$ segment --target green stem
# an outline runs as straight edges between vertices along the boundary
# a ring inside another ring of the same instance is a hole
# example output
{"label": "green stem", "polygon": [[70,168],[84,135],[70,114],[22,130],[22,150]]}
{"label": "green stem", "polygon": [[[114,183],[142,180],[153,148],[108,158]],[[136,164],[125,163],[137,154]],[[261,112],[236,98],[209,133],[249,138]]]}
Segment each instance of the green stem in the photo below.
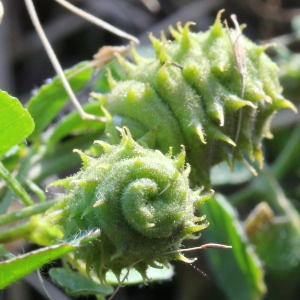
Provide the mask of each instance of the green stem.
{"label": "green stem", "polygon": [[250,199],[252,200],[257,199],[258,202],[265,201],[278,213],[276,214],[285,215],[290,214],[294,210],[290,203],[286,198],[283,191],[278,183],[278,181],[274,175],[272,171],[266,167],[260,172],[258,177],[253,180],[249,185],[240,191],[230,197],[230,201],[233,205],[237,205],[241,203],[245,202]]}
{"label": "green stem", "polygon": [[40,200],[40,202],[44,202],[46,201],[46,197],[45,193],[39,186],[29,179],[26,179],[25,182],[28,187],[35,193]]}
{"label": "green stem", "polygon": [[6,243],[11,242],[22,239],[25,239],[30,233],[34,228],[34,223],[30,222],[5,230],[2,230],[0,233],[0,243]]}
{"label": "green stem", "polygon": [[291,203],[286,197],[276,178],[273,173],[269,169],[265,168],[262,172],[262,178],[258,183],[258,188],[259,190],[263,190],[265,197],[265,199],[276,212],[280,215],[294,215],[295,213],[296,212]]}
{"label": "green stem", "polygon": [[253,184],[251,183],[246,187],[241,190],[230,196],[230,203],[235,206],[236,206],[246,201],[254,196],[257,192],[253,187]]}
{"label": "green stem", "polygon": [[12,176],[10,172],[6,169],[2,163],[1,161],[0,164],[0,177],[4,179],[7,184],[11,189],[20,199],[26,206],[28,206],[35,204],[29,195],[25,190],[17,179]]}
{"label": "green stem", "polygon": [[59,201],[57,200],[52,200],[50,201],[49,201],[33,205],[14,212],[0,216],[0,226],[2,226],[20,220],[30,217],[37,214],[45,212],[48,209],[54,205]]}
{"label": "green stem", "polygon": [[[22,162],[17,175],[15,179],[16,180],[21,184],[31,164],[31,160],[32,158],[36,153],[35,154],[35,149],[31,149],[27,155]],[[1,202],[0,209],[0,215],[5,214],[11,202],[13,195],[14,194],[12,189],[9,189],[6,193]]]}
{"label": "green stem", "polygon": [[277,158],[271,169],[275,177],[279,180],[283,178],[285,174],[289,171],[290,167],[291,169],[299,159],[300,143],[300,121],[297,126],[295,128],[286,145],[283,150]]}

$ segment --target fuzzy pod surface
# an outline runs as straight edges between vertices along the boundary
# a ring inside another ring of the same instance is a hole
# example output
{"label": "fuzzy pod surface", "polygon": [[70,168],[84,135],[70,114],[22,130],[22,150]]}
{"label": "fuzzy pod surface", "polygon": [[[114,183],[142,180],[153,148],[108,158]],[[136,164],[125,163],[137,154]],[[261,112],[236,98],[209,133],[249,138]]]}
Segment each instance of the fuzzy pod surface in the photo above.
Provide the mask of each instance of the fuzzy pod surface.
{"label": "fuzzy pod surface", "polygon": [[160,151],[145,149],[134,141],[129,132],[125,128],[122,132],[122,138],[119,145],[112,145],[99,141],[105,152],[100,158],[92,158],[79,151],[84,166],[77,174],[53,183],[49,186],[62,186],[67,190],[59,203],[48,213],[51,223],[60,225],[66,239],[72,238],[81,232],[96,228],[101,230],[101,236],[76,252],[76,258],[81,259],[86,263],[87,271],[93,269],[101,281],[105,281],[106,272],[110,270],[119,278],[122,269],[135,267],[145,279],[148,266],[166,265],[172,259],[188,261],[183,255],[178,253],[166,253],[179,249],[183,240],[195,238],[194,234],[207,226],[207,222],[201,222],[205,218],[195,216],[194,212],[197,206],[209,196],[200,196],[200,190],[190,190],[188,177],[190,169],[185,164],[185,153],[183,152],[173,158],[169,155],[165,156]]}
{"label": "fuzzy pod surface", "polygon": [[133,48],[132,53],[133,63],[119,56],[118,59],[125,72],[125,76],[120,80],[113,79],[108,68],[107,74],[111,90],[108,94],[99,94],[93,95],[100,100],[118,126],[127,126],[131,131],[135,139],[146,137],[149,147],[158,149],[165,153],[172,146],[175,153],[179,153],[181,145],[185,145],[187,160],[192,168],[192,180],[199,185],[210,186],[209,171],[213,165],[225,161],[232,167],[234,160],[242,160],[258,161],[262,166],[263,160],[261,142],[264,137],[271,138],[269,127],[271,118],[277,110],[284,108],[297,109],[281,95],[282,90],[278,80],[277,67],[264,52],[267,47],[256,45],[242,34],[238,25],[235,30],[224,27],[220,20],[220,11],[214,24],[207,32],[192,33],[189,28],[191,23],[182,26],[178,24],[177,29],[169,28],[174,41],[170,41],[163,37],[159,39],[149,35],[155,51],[155,58],[145,58],[138,55]]}

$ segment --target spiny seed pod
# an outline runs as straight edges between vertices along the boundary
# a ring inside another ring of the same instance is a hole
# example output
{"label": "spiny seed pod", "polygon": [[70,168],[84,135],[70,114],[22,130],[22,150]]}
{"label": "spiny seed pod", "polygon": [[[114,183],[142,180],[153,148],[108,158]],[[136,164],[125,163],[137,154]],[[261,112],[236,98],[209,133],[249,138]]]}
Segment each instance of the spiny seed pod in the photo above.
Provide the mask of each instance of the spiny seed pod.
{"label": "spiny seed pod", "polygon": [[85,260],[88,272],[91,267],[96,273],[101,281],[105,281],[105,274],[110,269],[119,277],[122,269],[135,267],[145,279],[148,266],[157,266],[157,264],[165,264],[172,259],[188,261],[183,255],[178,253],[166,253],[179,249],[183,240],[195,238],[194,234],[206,227],[207,223],[198,224],[205,218],[194,216],[195,207],[211,195],[200,195],[200,190],[194,191],[189,188],[188,176],[190,171],[189,167],[185,167],[185,154],[183,150],[176,158],[171,158],[171,154],[165,156],[158,150],[154,151],[144,148],[135,142],[128,131],[124,128],[120,144],[112,146],[102,141],[97,141],[104,149],[105,153],[98,158],[92,158],[77,150],[83,162],[83,168],[75,175],[51,184],[50,186],[63,186],[67,191],[58,204],[52,208],[48,216],[52,223],[60,225],[67,239],[76,236],[80,232],[100,227],[101,233],[100,237],[79,249],[75,257]]}
{"label": "spiny seed pod", "polygon": [[185,145],[188,161],[192,168],[192,179],[195,183],[209,187],[209,171],[211,166],[225,160],[232,167],[234,160],[242,160],[258,161],[262,166],[263,158],[261,147],[261,142],[264,137],[270,137],[269,124],[271,116],[278,110],[284,108],[296,109],[290,102],[283,98],[277,75],[277,67],[264,52],[267,46],[258,46],[242,35],[239,25],[235,21],[237,29],[229,31],[220,21],[220,11],[215,22],[208,32],[192,33],[189,29],[191,22],[182,27],[178,23],[177,30],[169,28],[175,41],[168,41],[163,37],[159,40],[150,35],[150,39],[155,50],[156,58],[142,58],[132,49],[133,64],[119,56],[118,59],[126,74],[121,81],[116,81],[107,71],[111,92],[105,95],[94,94],[95,97],[101,100],[103,105],[115,121],[116,125],[128,126],[136,140],[142,136],[135,135],[136,129],[144,134],[155,133],[155,141],[149,146],[166,152],[170,145],[175,153],[179,153],[181,145]]}

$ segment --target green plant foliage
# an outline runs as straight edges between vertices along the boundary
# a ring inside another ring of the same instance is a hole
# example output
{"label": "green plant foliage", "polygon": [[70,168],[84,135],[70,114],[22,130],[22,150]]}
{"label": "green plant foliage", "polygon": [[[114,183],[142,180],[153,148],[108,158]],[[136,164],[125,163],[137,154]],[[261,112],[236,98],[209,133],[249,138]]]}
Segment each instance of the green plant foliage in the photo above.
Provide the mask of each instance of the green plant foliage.
{"label": "green plant foliage", "polygon": [[19,101],[5,92],[0,90],[0,147],[0,155],[2,155],[11,148],[17,144],[21,142],[33,131],[34,127],[34,122],[32,118],[26,109],[24,109]]}
{"label": "green plant foliage", "polygon": [[4,179],[7,185],[19,198],[24,204],[28,206],[33,204],[33,202],[31,198],[28,194],[23,188],[22,186],[17,179],[15,179],[13,175],[6,169],[2,163],[1,161],[0,164],[0,178]]}
{"label": "green plant foliage", "polygon": [[[111,91],[108,95],[93,95],[99,99],[111,115],[134,120],[144,130],[144,134],[155,129],[155,148],[165,152],[172,146],[175,153],[179,153],[182,143],[186,148],[188,161],[192,168],[192,179],[195,183],[209,187],[209,170],[215,164],[226,161],[232,166],[234,160],[257,160],[262,166],[263,158],[260,141],[265,137],[271,137],[269,126],[270,119],[277,110],[284,108],[296,108],[282,96],[277,74],[277,67],[263,51],[268,47],[258,46],[239,33],[239,28],[229,32],[223,26],[220,20],[220,11],[214,24],[207,32],[192,33],[189,28],[192,24],[188,23],[182,27],[179,23],[177,30],[170,28],[170,32],[175,41],[171,42],[163,38],[159,40],[149,35],[156,53],[156,58],[143,58],[132,49],[133,64],[119,57],[120,64],[126,73],[126,77],[120,81],[116,80],[108,73]],[[237,67],[237,61],[245,59],[244,73]],[[241,58],[235,49],[237,42],[245,52]],[[133,131],[132,127],[124,120],[123,124]],[[237,36],[236,40],[231,41],[231,36]]]}
{"label": "green plant foliage", "polygon": [[241,223],[238,219],[237,212],[222,195],[216,194],[211,200],[206,202],[201,209],[201,213],[205,213],[210,223],[210,225],[203,235],[206,240],[229,244],[233,247],[231,251],[221,251],[212,250],[207,253],[211,261],[211,265],[214,269],[217,280],[229,299],[236,300],[244,299],[249,300],[261,299],[262,295],[267,291],[263,280],[264,273],[260,262],[248,240],[245,232]]}
{"label": "green plant foliage", "polygon": [[[34,119],[36,124],[35,131],[31,134],[30,139],[36,139],[50,122],[55,118],[62,107],[66,104],[69,99],[69,97],[62,84],[60,78],[56,77],[50,80],[50,82],[43,85],[29,101],[28,105],[28,109],[30,113]],[[76,65],[72,68],[66,71],[65,72],[66,77],[70,77],[69,81],[72,88],[75,92],[81,90],[90,78],[92,74],[92,68],[84,68],[87,64],[85,61]]]}
{"label": "green plant foliage", "polygon": [[85,295],[101,295],[105,296],[113,293],[113,288],[110,286],[97,283],[89,277],[85,275],[79,273],[75,273],[74,271],[62,268],[52,268],[49,273],[53,281],[57,284],[61,286],[66,290],[67,294],[74,296]]}
{"label": "green plant foliage", "polygon": [[[174,269],[172,265],[168,265],[161,268],[157,268],[149,267],[147,270],[147,276],[151,282],[171,279],[174,275]],[[126,285],[130,285],[142,283],[144,282],[144,280],[140,273],[134,269],[130,269],[129,271],[125,270],[122,271],[120,276],[123,280],[122,279],[122,284]],[[119,285],[119,283],[118,279],[114,274],[113,272],[109,271],[106,275],[106,282],[112,285]]]}
{"label": "green plant foliage", "polygon": [[243,183],[250,181],[253,177],[251,170],[246,166],[240,162],[236,162],[234,165],[234,172],[230,169],[226,163],[225,162],[214,166],[211,170],[211,178],[212,184],[213,186],[226,185],[235,185]]}
{"label": "green plant foliage", "polygon": [[[107,272],[107,283],[111,285],[107,285],[99,284],[95,279],[82,274],[69,269],[61,268],[52,268],[49,272],[51,279],[57,284],[64,288],[68,294],[73,296],[86,295],[108,295],[113,293],[112,285],[118,285],[119,282],[112,272]],[[158,280],[163,280],[171,278],[175,274],[171,265],[162,269],[150,268],[147,272],[148,277],[153,281]],[[143,279],[137,271],[132,268],[129,273],[125,274],[128,271],[122,272],[121,277],[123,279],[126,275],[126,280],[121,283],[125,285],[130,285],[137,284],[143,282]]]}
{"label": "green plant foliage", "polygon": [[271,173],[264,169],[259,178],[253,182],[252,190],[264,195],[265,202],[259,203],[248,216],[245,222],[245,227],[250,240],[255,247],[256,251],[269,269],[277,271],[284,271],[289,270],[299,265],[300,259],[300,216],[293,204],[289,201]]}
{"label": "green plant foliage", "polygon": [[[197,239],[199,231],[207,227],[196,249],[204,242],[232,245],[230,250],[212,249],[206,250],[209,263],[220,288],[230,300],[254,300],[268,297],[264,280],[277,276],[276,286],[281,287],[281,275],[293,274],[293,280],[284,280],[298,290],[300,259],[300,215],[289,199],[299,197],[299,174],[300,124],[287,141],[291,126],[287,126],[280,140],[266,146],[268,152],[275,149],[276,159],[268,169],[258,171],[258,179],[253,179],[253,171],[263,164],[262,139],[271,137],[270,120],[279,109],[288,108],[295,110],[295,106],[283,97],[277,74],[277,67],[265,53],[266,46],[257,46],[243,35],[238,24],[234,30],[223,27],[220,12],[213,26],[207,32],[191,33],[191,23],[169,29],[175,41],[169,41],[162,35],[161,40],[150,36],[155,55],[149,59],[139,55],[133,47],[131,62],[119,56],[99,71],[97,81],[89,82],[94,100],[83,106],[85,112],[106,118],[106,124],[82,119],[77,111],[66,112],[63,117],[58,115],[68,99],[59,78],[55,78],[42,86],[30,100],[28,106],[29,114],[16,99],[0,90],[0,176],[2,180],[0,187],[0,257],[7,260],[0,262],[0,289],[5,287],[54,259],[63,257],[63,268],[50,270],[50,277],[73,296],[94,294],[99,300],[112,293],[112,288],[102,284],[124,285],[172,278],[173,270],[169,263],[173,260],[191,261],[182,255],[187,239]],[[299,102],[299,79],[298,56],[285,49],[279,56],[278,62],[284,65],[281,72],[287,96]],[[65,72],[75,92],[82,91],[90,79],[93,71],[85,61]],[[40,250],[12,258],[4,243],[24,239],[44,247]],[[58,177],[78,170],[81,161],[83,166],[78,173],[48,185],[65,189],[64,193],[49,193],[47,202],[40,187]],[[199,207],[205,199],[211,197],[210,185],[229,194],[226,198],[219,194]],[[21,200],[23,207],[16,211],[6,212],[15,199]],[[246,219],[242,224],[237,208]],[[282,191],[277,180],[284,185],[290,185]],[[28,143],[20,143],[30,134]],[[127,129],[121,129],[121,138],[116,126]],[[248,215],[248,210],[256,206],[255,210]],[[280,299],[292,299],[284,294]],[[100,140],[92,147],[93,140]],[[275,290],[271,283],[269,290]],[[207,191],[202,193],[202,185]]]}
{"label": "green plant foliage", "polygon": [[[74,112],[69,114],[66,118],[63,119],[56,125],[54,130],[50,136],[48,140],[48,144],[49,146],[53,145],[57,143],[64,138],[71,136],[77,136],[81,134],[85,134],[96,131],[99,132],[103,131],[105,124],[103,123],[91,121],[82,120],[78,112]],[[98,102],[92,102],[94,103],[89,103],[83,107],[84,111],[91,114],[96,115],[103,115],[102,111]]]}
{"label": "green plant foliage", "polygon": [[64,255],[69,252],[73,251],[80,246],[85,242],[92,240],[100,232],[90,232],[85,235],[69,243],[63,243],[58,245],[54,245],[49,247],[42,248],[24,255],[21,255],[6,261],[0,262],[0,289],[4,288],[12,283],[29,274],[35,270],[41,267],[45,264]]}
{"label": "green plant foliage", "polygon": [[83,169],[73,176],[53,183],[49,186],[61,185],[66,188],[67,192],[60,202],[51,209],[48,217],[52,223],[61,225],[66,238],[74,237],[81,230],[86,230],[90,228],[101,228],[101,237],[89,245],[77,251],[77,257],[86,261],[87,273],[92,266],[101,281],[105,281],[105,275],[108,270],[112,270],[120,280],[121,269],[134,267],[146,279],[146,271],[149,266],[165,265],[170,259],[187,260],[184,256],[178,253],[167,253],[179,249],[183,240],[193,238],[195,233],[206,227],[206,223],[198,224],[204,218],[194,216],[194,210],[208,195],[200,196],[200,190],[192,191],[189,187],[189,167],[185,168],[185,156],[184,151],[173,159],[165,156],[159,151],[148,150],[138,145],[132,138],[129,132],[124,129],[122,133],[122,139],[119,145],[115,146],[99,141],[105,152],[100,158],[93,159],[78,151],[83,161]]}

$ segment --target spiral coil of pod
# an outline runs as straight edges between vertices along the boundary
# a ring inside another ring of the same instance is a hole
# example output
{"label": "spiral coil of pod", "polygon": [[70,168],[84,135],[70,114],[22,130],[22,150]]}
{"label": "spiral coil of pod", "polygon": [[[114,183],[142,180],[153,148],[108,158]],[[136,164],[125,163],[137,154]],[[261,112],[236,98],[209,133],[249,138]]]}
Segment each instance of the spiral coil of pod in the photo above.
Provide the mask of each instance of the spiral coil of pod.
{"label": "spiral coil of pod", "polygon": [[[140,57],[133,48],[132,52],[133,64],[119,56],[118,59],[126,74],[121,80],[115,80],[108,71],[111,92],[105,95],[95,95],[112,117],[117,117],[119,125],[128,126],[136,140],[143,136],[133,134],[137,128],[145,135],[155,131],[154,141],[149,142],[150,147],[166,152],[172,146],[175,153],[179,153],[181,144],[185,145],[187,159],[192,169],[192,181],[196,184],[210,187],[209,169],[216,164],[226,160],[231,167],[235,160],[242,160],[258,161],[261,166],[263,162],[261,142],[264,137],[272,137],[269,128],[270,119],[277,110],[284,108],[297,109],[282,96],[277,74],[277,67],[263,51],[268,47],[258,46],[239,33],[239,29],[228,31],[220,21],[221,13],[220,11],[212,27],[206,32],[193,33],[189,30],[190,22],[182,27],[179,23],[177,30],[170,28],[170,32],[175,40],[171,42],[164,37],[160,40],[150,36],[156,55],[155,59]],[[245,72],[242,79],[236,63],[237,59],[234,47],[237,42],[243,45],[245,56]],[[230,37],[233,32],[237,39],[232,41]]]}
{"label": "spiral coil of pod", "polygon": [[170,259],[187,260],[184,256],[178,253],[166,254],[164,253],[179,249],[182,241],[186,239],[195,238],[194,234],[206,227],[207,223],[200,223],[205,218],[195,216],[194,212],[196,208],[208,195],[201,196],[199,190],[195,191],[189,188],[189,167],[185,165],[185,154],[183,150],[176,158],[171,158],[171,154],[165,156],[159,150],[155,151],[143,148],[134,141],[128,131],[124,128],[120,144],[112,146],[102,141],[97,142],[103,147],[105,152],[100,158],[92,158],[77,150],[83,162],[83,168],[75,175],[53,183],[49,186],[62,186],[67,190],[59,203],[50,210],[47,217],[55,224],[60,224],[66,239],[76,236],[78,232],[98,228],[102,231],[100,237],[77,251],[76,258],[82,259],[86,263],[87,271],[93,269],[101,281],[105,281],[105,274],[110,269],[119,277],[122,269],[135,267],[145,279],[148,266],[158,266],[157,264],[167,264]]}

